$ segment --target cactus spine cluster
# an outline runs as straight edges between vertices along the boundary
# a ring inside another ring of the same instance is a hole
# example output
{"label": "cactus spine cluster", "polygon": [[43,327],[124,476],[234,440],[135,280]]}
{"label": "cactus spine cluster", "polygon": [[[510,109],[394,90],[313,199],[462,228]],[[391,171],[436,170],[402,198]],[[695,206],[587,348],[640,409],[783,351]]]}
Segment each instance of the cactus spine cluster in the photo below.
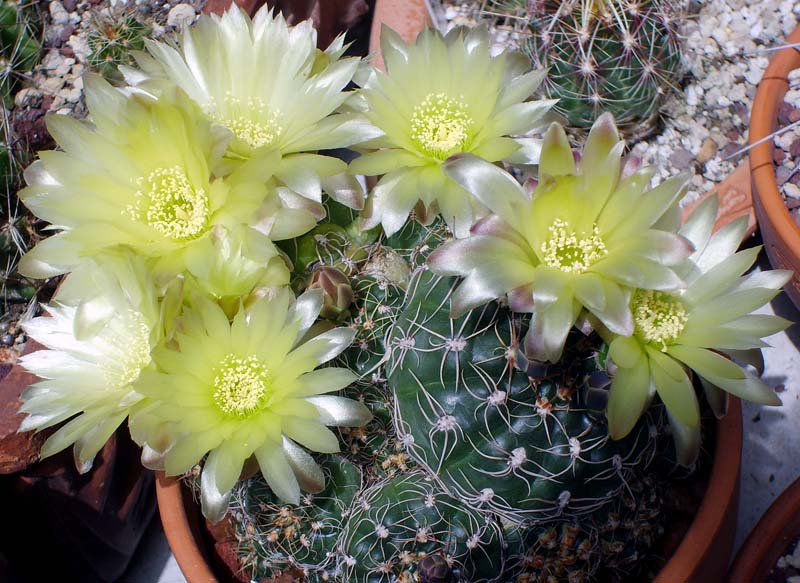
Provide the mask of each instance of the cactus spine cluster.
{"label": "cactus spine cluster", "polygon": [[548,69],[541,90],[549,97],[559,99],[555,108],[574,129],[588,129],[602,112],[613,112],[619,129],[636,138],[652,131],[665,98],[679,83],[683,73],[680,42],[677,27],[680,16],[679,5],[672,0],[495,0],[491,9],[486,12],[487,18],[504,17],[517,28],[522,39],[522,47],[536,66]]}
{"label": "cactus spine cluster", "polygon": [[[603,419],[602,382],[605,360],[600,341],[577,332],[570,338],[567,364],[545,368],[526,362],[518,348],[528,318],[495,304],[452,320],[445,309],[456,279],[436,276],[425,268],[426,257],[449,236],[443,224],[424,226],[413,221],[390,239],[349,229],[350,215],[322,225],[286,250],[301,272],[295,286],[316,285],[319,270],[335,268],[349,279],[351,289],[343,289],[340,282],[328,290],[338,299],[351,297],[347,319],[357,332],[355,344],[340,357],[363,377],[345,392],[367,404],[376,416],[366,428],[341,432],[343,454],[325,461],[330,483],[323,494],[308,497],[299,508],[276,503],[260,476],[241,484],[232,511],[240,540],[242,563],[256,580],[289,570],[303,572],[306,580],[362,583],[545,582],[597,581],[609,574],[620,575],[632,570],[662,530],[660,485],[649,476],[665,420],[656,407],[625,441],[610,441]],[[329,214],[338,217],[335,205]]]}

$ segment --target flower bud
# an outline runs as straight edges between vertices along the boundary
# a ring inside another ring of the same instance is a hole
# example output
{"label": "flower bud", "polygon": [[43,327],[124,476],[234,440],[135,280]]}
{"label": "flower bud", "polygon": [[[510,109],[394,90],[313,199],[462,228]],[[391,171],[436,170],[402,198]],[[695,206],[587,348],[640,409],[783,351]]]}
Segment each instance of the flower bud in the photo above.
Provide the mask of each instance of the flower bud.
{"label": "flower bud", "polygon": [[350,281],[346,275],[334,267],[326,266],[320,266],[312,274],[307,289],[321,289],[324,293],[323,306],[319,316],[328,319],[339,319],[346,314],[354,299],[354,295]]}

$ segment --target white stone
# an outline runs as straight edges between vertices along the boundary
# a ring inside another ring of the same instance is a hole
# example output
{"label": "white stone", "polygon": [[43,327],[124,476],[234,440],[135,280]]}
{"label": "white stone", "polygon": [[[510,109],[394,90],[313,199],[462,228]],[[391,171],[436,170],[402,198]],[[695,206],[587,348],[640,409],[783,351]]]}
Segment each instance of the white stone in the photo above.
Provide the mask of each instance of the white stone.
{"label": "white stone", "polygon": [[180,3],[171,8],[167,16],[167,25],[180,29],[192,23],[196,17],[196,13],[194,7],[185,3]]}
{"label": "white stone", "polygon": [[790,182],[788,182],[783,185],[783,190],[786,195],[794,199],[800,199],[800,187]]}
{"label": "white stone", "polygon": [[68,25],[70,20],[70,15],[59,0],[52,0],[49,5],[49,11],[53,24],[58,25]]}

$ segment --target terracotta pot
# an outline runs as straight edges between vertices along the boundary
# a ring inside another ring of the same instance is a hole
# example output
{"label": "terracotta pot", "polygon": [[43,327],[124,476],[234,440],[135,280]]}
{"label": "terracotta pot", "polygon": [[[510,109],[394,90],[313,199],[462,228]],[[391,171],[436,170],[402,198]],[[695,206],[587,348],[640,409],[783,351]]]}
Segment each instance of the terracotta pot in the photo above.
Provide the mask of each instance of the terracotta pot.
{"label": "terracotta pot", "polygon": [[[800,229],[793,219],[785,205],[777,184],[773,159],[774,140],[768,139],[752,148],[749,155],[752,173],[755,207],[762,237],[770,260],[774,267],[793,270],[795,275],[785,289],[790,298],[796,306],[800,308]],[[749,141],[754,145],[777,129],[778,110],[789,87],[788,75],[790,71],[800,67],[800,53],[794,48],[786,48],[775,51],[760,83],[754,101],[750,121]],[[785,41],[790,45],[800,42],[800,26]]]}
{"label": "terracotta pot", "polygon": [[800,534],[800,478],[792,484],[775,500],[748,537],[738,554],[729,574],[728,583],[762,583],[766,578],[781,556],[792,550],[787,548]]}
{"label": "terracotta pot", "polygon": [[[718,423],[714,462],[705,494],[695,518],[677,549],[655,579],[653,583],[712,583],[721,582],[728,566],[736,531],[742,439],[741,403],[737,398],[731,398],[728,415]],[[225,583],[236,580],[232,574],[229,551],[232,542],[221,537],[216,542],[202,519],[198,504],[192,500],[191,495],[177,480],[158,474],[156,487],[162,522],[171,548],[180,567],[189,583]],[[283,583],[293,581],[288,574]]]}

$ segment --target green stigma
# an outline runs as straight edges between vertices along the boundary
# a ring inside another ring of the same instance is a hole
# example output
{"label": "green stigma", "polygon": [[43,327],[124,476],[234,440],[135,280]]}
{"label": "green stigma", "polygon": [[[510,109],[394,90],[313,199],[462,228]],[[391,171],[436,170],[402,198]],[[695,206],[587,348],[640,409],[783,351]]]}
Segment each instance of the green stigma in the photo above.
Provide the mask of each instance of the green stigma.
{"label": "green stigma", "polygon": [[259,409],[267,392],[267,380],[268,376],[266,368],[259,359],[254,356],[243,359],[229,353],[215,370],[216,375],[213,382],[214,390],[213,398],[218,408],[226,414],[241,417],[247,416]]}
{"label": "green stigma", "polygon": [[594,263],[605,256],[608,252],[599,232],[597,225],[593,225],[592,233],[578,235],[575,231],[570,229],[569,222],[557,218],[549,228],[550,238],[541,245],[542,257],[545,264],[567,273],[579,274],[585,272]]}
{"label": "green stigma", "polygon": [[146,178],[140,178],[137,182],[139,189],[135,194],[135,205],[129,205],[126,210],[133,220],[144,222],[167,238],[174,240],[187,240],[196,238],[207,230],[209,214],[207,194],[203,188],[194,188],[182,167],[176,166],[169,168],[159,168],[150,173]]}
{"label": "green stigma", "polygon": [[651,290],[638,290],[634,296],[632,305],[635,327],[635,333],[644,341],[661,345],[661,350],[666,351],[667,345],[673,343],[682,333],[688,319],[685,306],[676,295],[664,292]]}
{"label": "green stigma", "polygon": [[473,121],[468,114],[466,105],[461,101],[452,98],[443,93],[430,94],[418,105],[414,108],[411,120],[411,137],[419,149],[426,154],[440,160],[444,160],[456,153],[463,151],[469,137],[469,131],[472,125]]}

